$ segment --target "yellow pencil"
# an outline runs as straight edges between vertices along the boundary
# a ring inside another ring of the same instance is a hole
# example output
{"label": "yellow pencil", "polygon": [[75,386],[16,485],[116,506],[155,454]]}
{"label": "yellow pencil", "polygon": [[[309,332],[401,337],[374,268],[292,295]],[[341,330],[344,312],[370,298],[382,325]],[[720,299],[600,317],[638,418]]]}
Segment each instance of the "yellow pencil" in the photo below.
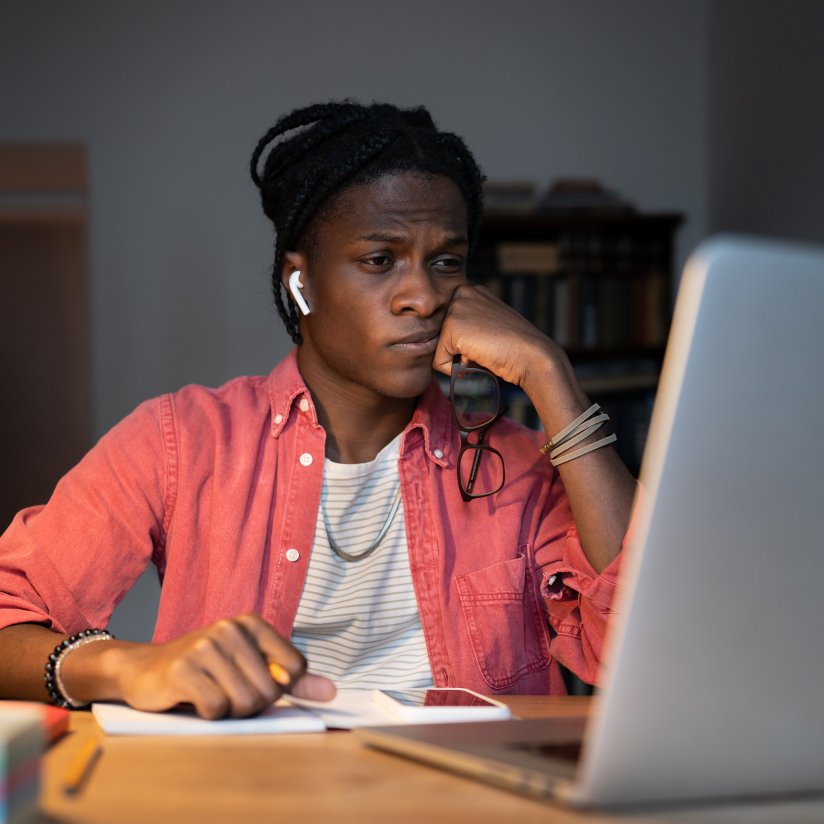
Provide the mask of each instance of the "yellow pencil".
{"label": "yellow pencil", "polygon": [[95,764],[102,752],[102,743],[99,737],[93,737],[88,739],[78,751],[64,775],[63,782],[63,792],[69,795],[74,795],[79,792],[90,774]]}
{"label": "yellow pencil", "polygon": [[268,664],[268,668],[272,678],[282,686],[287,687],[291,684],[291,677],[287,670],[277,663],[269,662]]}

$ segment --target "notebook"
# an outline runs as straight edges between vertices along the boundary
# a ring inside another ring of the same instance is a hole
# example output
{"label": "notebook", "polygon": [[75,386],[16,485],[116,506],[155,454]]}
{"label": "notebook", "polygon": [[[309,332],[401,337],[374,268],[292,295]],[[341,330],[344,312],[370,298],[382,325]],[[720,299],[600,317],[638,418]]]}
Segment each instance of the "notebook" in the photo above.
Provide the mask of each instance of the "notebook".
{"label": "notebook", "polygon": [[610,636],[603,688],[588,722],[550,720],[506,721],[456,727],[388,727],[357,731],[370,744],[512,788],[585,808],[824,791],[824,607],[824,248],[735,236],[721,236],[706,241],[692,254],[683,272],[641,472],[645,493],[624,566],[624,585]]}
{"label": "notebook", "polygon": [[176,736],[215,735],[266,735],[280,733],[322,732],[327,728],[322,718],[307,710],[295,706],[273,705],[258,715],[250,718],[224,718],[216,720],[208,720],[198,717],[193,709],[179,709],[161,713],[140,711],[118,703],[94,703],[91,709],[101,731],[107,735],[172,735]]}

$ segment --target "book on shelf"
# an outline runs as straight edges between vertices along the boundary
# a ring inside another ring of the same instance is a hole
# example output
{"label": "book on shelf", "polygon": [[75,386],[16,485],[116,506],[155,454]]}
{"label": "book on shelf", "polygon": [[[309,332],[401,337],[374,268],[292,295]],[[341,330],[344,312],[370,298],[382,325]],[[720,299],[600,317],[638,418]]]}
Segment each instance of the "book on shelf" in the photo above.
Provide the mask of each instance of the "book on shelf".
{"label": "book on shelf", "polygon": [[514,272],[504,277],[491,276],[477,281],[486,285],[494,295],[505,302],[566,349],[584,351],[626,349],[661,349],[666,341],[668,322],[666,302],[666,283],[662,275],[654,273],[629,276],[613,275],[581,275],[552,277]]}
{"label": "book on shelf", "polygon": [[529,318],[537,328],[546,332],[551,329],[554,321],[554,315],[555,293],[557,289],[557,280],[544,277],[535,278],[533,318]]}
{"label": "book on shelf", "polygon": [[529,400],[525,394],[517,390],[507,391],[505,390],[503,395],[506,408],[506,413],[507,417],[530,428],[535,428],[533,417],[537,418],[537,413],[535,413]]}
{"label": "book on shelf", "polygon": [[667,333],[667,326],[668,308],[665,304],[667,291],[665,275],[660,271],[652,271],[647,274],[646,303],[644,314],[645,328],[645,345],[653,347],[665,345]]}
{"label": "book on shelf", "polygon": [[499,268],[502,274],[516,273],[527,274],[557,274],[560,269],[560,261],[558,245],[554,243],[520,242],[498,243],[497,250],[497,260]]}
{"label": "book on shelf", "polygon": [[603,343],[601,331],[602,315],[606,315],[609,311],[609,307],[603,307],[599,299],[599,283],[592,275],[583,275],[579,281],[580,319],[579,331],[580,331],[579,347],[585,350],[594,349]]}
{"label": "book on shelf", "polygon": [[485,284],[495,295],[509,304],[565,348],[584,352],[635,349],[657,349],[665,345],[669,322],[666,246],[659,239],[636,237],[623,226],[612,232],[597,232],[590,229],[564,229],[550,240],[536,241],[519,238],[482,245],[469,268],[473,282]]}
{"label": "book on shelf", "polygon": [[552,320],[551,326],[544,330],[563,348],[570,348],[571,340],[568,325],[569,309],[569,280],[565,278],[558,281],[555,286],[554,293]]}
{"label": "book on shelf", "polygon": [[[530,215],[488,215],[481,229],[481,237],[469,271],[473,282],[483,283],[567,351],[585,392],[596,402],[608,404],[619,437],[618,450],[630,469],[637,474],[670,322],[670,279],[672,272],[672,238],[681,216],[672,214],[645,215],[636,213],[630,201],[595,180],[556,180],[539,205]],[[511,416],[531,426],[541,426],[529,402],[510,396]]]}
{"label": "book on shelf", "polygon": [[605,373],[599,374],[592,374],[588,377],[581,377],[579,381],[581,388],[589,395],[607,395],[656,389],[658,381],[657,373],[653,374],[641,372],[631,372],[622,375]]}
{"label": "book on shelf", "polygon": [[567,342],[567,348],[574,349],[580,348],[581,317],[580,310],[581,303],[580,298],[580,278],[575,275],[566,279],[566,318],[565,322]]}
{"label": "book on shelf", "polygon": [[654,391],[644,391],[623,396],[617,395],[596,399],[610,416],[617,439],[614,446],[628,469],[635,475],[639,473],[655,396]]}
{"label": "book on shelf", "polygon": [[505,292],[503,280],[497,276],[491,276],[482,279],[474,278],[474,282],[484,286],[497,298],[507,303],[507,298]]}
{"label": "book on shelf", "polygon": [[506,278],[504,288],[505,301],[513,308],[529,320],[534,322],[533,314],[532,310],[534,305],[534,301],[533,278],[526,275],[511,275]]}
{"label": "book on shelf", "polygon": [[600,342],[601,346],[606,349],[618,348],[624,344],[628,336],[628,300],[627,291],[624,283],[615,276],[606,275],[599,279],[599,292],[598,299],[603,309]]}

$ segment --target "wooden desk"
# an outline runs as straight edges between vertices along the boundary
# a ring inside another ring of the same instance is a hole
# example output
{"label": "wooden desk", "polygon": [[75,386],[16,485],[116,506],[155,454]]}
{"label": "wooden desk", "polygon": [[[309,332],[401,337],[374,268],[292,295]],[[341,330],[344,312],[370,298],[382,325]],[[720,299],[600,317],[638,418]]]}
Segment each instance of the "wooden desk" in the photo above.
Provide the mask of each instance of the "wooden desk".
{"label": "wooden desk", "polygon": [[[565,822],[649,824],[668,822],[747,822],[824,822],[824,799],[764,804],[741,805],[614,816],[575,813],[365,747],[349,732],[318,734],[210,738],[106,737],[103,754],[79,796],[69,798],[61,792],[61,778],[74,755],[97,726],[89,713],[74,713],[71,733],[51,749],[46,757],[42,806],[48,821],[129,824],[133,822],[188,824],[236,824],[268,822],[399,822],[426,824]],[[586,713],[589,698],[513,697],[506,700],[519,717],[575,716]]]}

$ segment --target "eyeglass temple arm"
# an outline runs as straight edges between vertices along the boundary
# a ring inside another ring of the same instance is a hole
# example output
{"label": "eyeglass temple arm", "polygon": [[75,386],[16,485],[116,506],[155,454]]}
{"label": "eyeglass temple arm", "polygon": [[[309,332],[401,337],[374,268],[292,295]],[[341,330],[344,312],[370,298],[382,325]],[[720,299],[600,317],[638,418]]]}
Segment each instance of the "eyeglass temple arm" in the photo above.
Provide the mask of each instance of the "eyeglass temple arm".
{"label": "eyeglass temple arm", "polygon": [[[471,494],[473,491],[481,456],[481,450],[475,448],[474,453],[473,462],[469,477],[466,486],[466,491]],[[482,445],[484,441],[486,430],[484,429],[479,432],[477,441],[477,445]]]}
{"label": "eyeglass temple arm", "polygon": [[[481,457],[481,450],[476,449],[470,474],[467,482],[466,489],[468,493],[472,493]],[[493,419],[485,428],[479,431],[477,441],[478,447],[484,443],[486,433],[490,427],[508,411],[508,406],[502,406]]]}

